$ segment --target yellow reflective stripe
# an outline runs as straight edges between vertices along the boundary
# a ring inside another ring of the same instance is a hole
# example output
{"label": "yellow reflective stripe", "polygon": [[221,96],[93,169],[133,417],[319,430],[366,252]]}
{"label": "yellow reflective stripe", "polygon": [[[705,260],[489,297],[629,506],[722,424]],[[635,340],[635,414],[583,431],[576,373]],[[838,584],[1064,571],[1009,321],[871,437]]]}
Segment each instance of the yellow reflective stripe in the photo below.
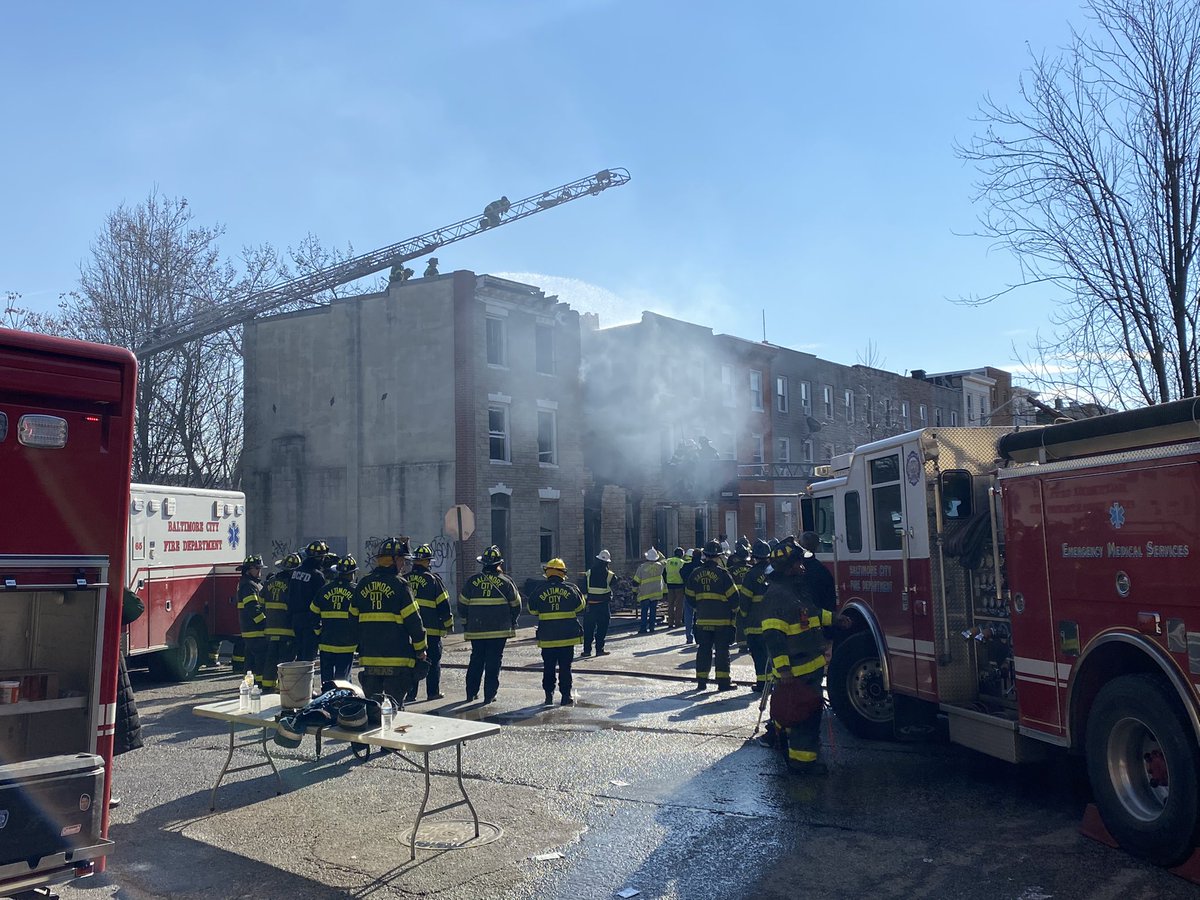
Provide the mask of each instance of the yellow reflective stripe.
{"label": "yellow reflective stripe", "polygon": [[265,633],[269,636],[276,637],[281,637],[285,636],[290,637],[294,636],[294,630],[290,628],[267,628]]}
{"label": "yellow reflective stripe", "polygon": [[732,618],[723,618],[721,619],[697,619],[694,624],[695,626],[712,627],[725,627],[732,626],[733,622]]}
{"label": "yellow reflective stripe", "polygon": [[483,639],[504,637],[505,638],[513,636],[511,630],[505,630],[501,631],[481,632],[469,632],[464,634],[464,638],[468,640],[477,639]]}
{"label": "yellow reflective stripe", "polygon": [[716,680],[728,680],[730,677],[730,673],[727,671],[723,671],[718,669],[714,671]]}
{"label": "yellow reflective stripe", "polygon": [[474,599],[470,600],[468,605],[473,606],[503,606],[508,605],[511,603],[507,598],[501,597],[496,599],[486,598]]}
{"label": "yellow reflective stripe", "polygon": [[760,635],[763,633],[763,629],[761,627],[753,626],[745,626],[744,633],[748,635],[754,634],[755,635]]}
{"label": "yellow reflective stripe", "polygon": [[393,667],[414,667],[416,662],[414,658],[400,657],[364,657],[360,656],[359,661],[360,665],[364,666]]}
{"label": "yellow reflective stripe", "polygon": [[[807,629],[817,628],[821,626],[821,620],[820,616],[807,618]],[[800,630],[806,630],[802,621]]]}
{"label": "yellow reflective stripe", "polygon": [[820,617],[820,624],[823,626],[828,626],[832,625],[832,613],[827,610],[822,610]]}
{"label": "yellow reflective stripe", "polygon": [[691,595],[698,601],[703,600],[708,600],[723,601],[733,596],[734,590],[720,593],[714,592],[697,592]]}
{"label": "yellow reflective stripe", "polygon": [[589,586],[588,589],[588,594],[596,595],[601,594],[606,594],[611,592],[611,589],[602,587],[601,588],[597,588]]}
{"label": "yellow reflective stripe", "polygon": [[823,654],[797,666],[793,664],[792,669],[793,675],[804,675],[818,670],[825,665],[825,659]]}
{"label": "yellow reflective stripe", "polygon": [[756,675],[756,681],[760,683],[765,683],[768,679],[767,675],[765,674],[760,674]]}
{"label": "yellow reflective stripe", "polygon": [[280,610],[286,610],[287,606],[286,603],[268,601],[265,605],[267,609]]}
{"label": "yellow reflective stripe", "polygon": [[582,637],[578,637],[571,639],[567,639],[548,641],[538,641],[539,648],[555,648],[576,645],[582,643]]}
{"label": "yellow reflective stripe", "polygon": [[265,637],[265,631],[243,631],[240,635],[244,638],[258,638]]}
{"label": "yellow reflective stripe", "polygon": [[342,611],[326,610],[321,612],[321,619],[348,619],[350,615],[348,611]]}
{"label": "yellow reflective stripe", "polygon": [[818,754],[814,751],[799,750],[789,747],[788,752],[789,759],[804,762],[815,762]]}
{"label": "yellow reflective stripe", "polygon": [[790,667],[790,661],[788,656],[784,655],[775,657],[773,660],[774,665],[777,670],[781,670]]}
{"label": "yellow reflective stripe", "polygon": [[786,621],[775,618],[767,618],[763,620],[761,627],[764,631],[769,630],[777,630],[788,634],[790,626]]}
{"label": "yellow reflective stripe", "polygon": [[576,618],[577,614],[575,611],[561,611],[559,612],[535,613],[540,621],[572,619]]}
{"label": "yellow reflective stripe", "polygon": [[420,652],[425,651],[427,647],[427,641],[424,639],[417,641],[413,642],[412,645],[415,651]]}
{"label": "yellow reflective stripe", "polygon": [[384,622],[391,623],[400,622],[401,618],[394,613],[386,612],[369,612],[361,613],[358,617],[360,622],[367,623]]}
{"label": "yellow reflective stripe", "polygon": [[352,653],[357,649],[357,644],[347,645],[334,645],[321,643],[317,646],[319,650],[330,653]]}
{"label": "yellow reflective stripe", "polygon": [[437,636],[439,637],[444,636],[448,633],[445,629],[426,627],[426,636]]}
{"label": "yellow reflective stripe", "polygon": [[403,608],[399,614],[398,621],[401,621],[414,614],[419,614],[419,610],[415,604],[412,604]]}

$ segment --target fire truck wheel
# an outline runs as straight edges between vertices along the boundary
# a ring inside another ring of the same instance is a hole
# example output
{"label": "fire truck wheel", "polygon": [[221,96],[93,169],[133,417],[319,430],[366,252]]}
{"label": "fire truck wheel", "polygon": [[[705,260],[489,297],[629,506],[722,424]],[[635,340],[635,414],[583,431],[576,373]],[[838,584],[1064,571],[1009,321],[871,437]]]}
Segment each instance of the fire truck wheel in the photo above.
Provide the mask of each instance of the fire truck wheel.
{"label": "fire truck wheel", "polygon": [[835,648],[828,670],[827,685],[832,708],[846,727],[857,736],[873,740],[892,739],[894,715],[892,696],[885,688],[882,668],[875,644],[870,632],[859,632],[848,637]]}
{"label": "fire truck wheel", "polygon": [[1123,849],[1161,866],[1172,866],[1186,859],[1196,845],[1200,814],[1198,771],[1200,756],[1191,730],[1178,708],[1172,690],[1162,679],[1145,673],[1116,678],[1100,690],[1089,716],[1086,733],[1087,766],[1094,797],[1106,827]]}
{"label": "fire truck wheel", "polygon": [[193,623],[181,635],[178,647],[163,651],[159,655],[166,675],[171,679],[178,681],[186,681],[194,678],[200,667],[202,653],[206,651],[208,645],[203,626]]}

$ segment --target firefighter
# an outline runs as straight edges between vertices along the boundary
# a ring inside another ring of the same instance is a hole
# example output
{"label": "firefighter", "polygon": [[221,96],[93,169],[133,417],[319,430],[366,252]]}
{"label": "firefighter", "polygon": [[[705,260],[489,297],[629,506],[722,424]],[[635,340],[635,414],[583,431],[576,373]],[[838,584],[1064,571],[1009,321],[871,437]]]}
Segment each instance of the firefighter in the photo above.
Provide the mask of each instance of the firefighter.
{"label": "firefighter", "polygon": [[697,689],[706,690],[715,653],[715,679],[720,691],[732,690],[729,647],[734,635],[734,621],[740,605],[737,587],[731,575],[720,563],[722,552],[718,541],[709,540],[702,550],[703,562],[691,574],[685,586],[685,595],[695,602],[695,633],[697,645],[696,669]]}
{"label": "firefighter", "polygon": [[431,257],[428,261],[426,268],[423,274],[423,277],[433,277],[438,275],[438,257]]}
{"label": "firefighter", "polygon": [[292,571],[288,591],[288,604],[290,623],[295,635],[295,658],[300,661],[309,661],[315,659],[317,652],[315,629],[316,620],[311,610],[311,605],[324,589],[325,577],[322,570],[325,558],[329,551],[328,545],[322,540],[314,540],[305,548],[305,557],[300,566]]}
{"label": "firefighter", "polygon": [[667,604],[667,628],[676,628],[683,625],[683,592],[684,584],[681,571],[686,562],[683,547],[676,547],[669,558],[665,562],[665,573],[668,603]]}
{"label": "firefighter", "polygon": [[805,564],[806,577],[810,582],[815,601],[822,611],[822,624],[826,629],[826,638],[830,636],[829,628],[832,626],[837,606],[837,595],[834,579],[825,564],[814,556],[820,548],[820,537],[815,531],[804,531],[799,540],[800,546],[813,556]]}
{"label": "firefighter", "polygon": [[265,623],[267,618],[262,594],[264,585],[261,579],[263,560],[258,554],[246,557],[241,567],[242,573],[238,587],[237,600],[241,633],[244,648],[246,671],[254,672],[254,679],[261,689],[266,649]]}
{"label": "firefighter", "polygon": [[[821,719],[823,708],[822,687],[825,665],[825,643],[821,625],[821,610],[816,601],[811,578],[806,569],[815,560],[812,554],[790,540],[784,540],[771,554],[771,573],[767,576],[768,587],[761,603],[762,634],[773,669],[773,676],[781,681],[779,690],[784,690],[786,682],[800,682],[786,686],[799,691],[812,702],[803,719],[786,727],[787,764],[790,770],[803,774],[824,774],[825,766],[819,760]],[[773,723],[773,736],[778,740],[782,729],[778,723]],[[770,743],[772,736],[770,731],[765,742]]]}
{"label": "firefighter", "polygon": [[[744,577],[751,567],[751,546],[748,539],[743,535],[733,548],[726,566],[739,590],[739,594]],[[744,617],[739,615],[735,623],[735,641],[740,651],[745,651],[747,647],[744,631]]]}
{"label": "firefighter", "polygon": [[350,610],[351,618],[356,621],[360,669],[359,682],[367,697],[386,695],[401,709],[414,684],[416,666],[427,659],[425,632],[419,609],[406,579],[402,577],[399,570],[404,560],[411,556],[407,539],[387,538],[380,543],[375,559],[376,567],[358,583]]}
{"label": "firefighter", "polygon": [[471,642],[471,653],[466,674],[466,693],[468,701],[476,701],[482,678],[485,704],[493,702],[497,693],[504,649],[508,638],[515,636],[515,625],[521,611],[521,598],[515,582],[503,571],[503,557],[499,548],[492,544],[476,560],[482,564],[482,570],[467,580],[459,597],[458,616],[463,621],[465,638]]}
{"label": "firefighter", "polygon": [[277,667],[280,662],[294,659],[294,632],[291,625],[287,602],[291,572],[301,564],[299,554],[291,553],[274,564],[279,568],[266,580],[264,594],[266,616],[265,629],[267,644],[263,682],[264,690],[277,688]]}
{"label": "firefighter", "polygon": [[687,560],[680,570],[680,576],[685,587],[684,597],[683,621],[685,632],[685,644],[691,645],[694,640],[695,601],[686,594],[686,584],[692,573],[701,563],[701,552],[699,548],[692,548],[688,553]]}
{"label": "firefighter", "polygon": [[581,643],[583,630],[578,619],[586,607],[583,595],[577,586],[566,581],[566,566],[562,559],[553,558],[543,566],[546,582],[529,598],[529,611],[538,617],[536,640],[543,659],[543,688],[545,692],[545,706],[553,705],[557,670],[557,682],[561,695],[561,706],[574,705],[572,693],[573,682],[571,669],[575,646]]}
{"label": "firefighter", "polygon": [[348,555],[337,562],[335,578],[327,584],[310,606],[310,611],[317,619],[316,629],[319,636],[318,648],[320,659],[321,684],[331,681],[349,681],[354,654],[358,644],[357,633],[358,620],[350,615],[355,593],[354,577],[358,567],[357,562],[353,556]]}
{"label": "firefighter", "polygon": [[634,575],[634,582],[640,607],[640,621],[639,634],[654,633],[657,620],[657,605],[666,592],[664,577],[665,567],[661,556],[655,548],[651,547],[645,554],[646,561],[640,564]]}
{"label": "firefighter", "polygon": [[741,624],[755,669],[756,681],[752,689],[759,694],[763,690],[768,676],[769,668],[765,642],[762,633],[761,603],[768,585],[766,573],[769,566],[770,548],[767,542],[760,539],[755,541],[751,553],[753,563],[742,579],[739,590],[742,599],[738,620]]}
{"label": "firefighter", "polygon": [[611,617],[612,586],[614,575],[610,569],[611,555],[607,549],[603,549],[596,557],[592,566],[585,575],[586,601],[586,609],[584,619],[583,650],[580,658],[591,657],[594,640],[597,656],[609,655],[604,647]]}
{"label": "firefighter", "polygon": [[[425,680],[428,700],[439,700],[445,697],[440,691],[441,660],[443,650],[442,637],[453,632],[453,613],[447,591],[440,576],[430,570],[433,553],[429,544],[423,544],[416,549],[413,556],[412,570],[408,576],[408,582],[418,605],[426,633],[429,670]],[[406,699],[410,702],[415,701],[420,680],[414,682]]]}

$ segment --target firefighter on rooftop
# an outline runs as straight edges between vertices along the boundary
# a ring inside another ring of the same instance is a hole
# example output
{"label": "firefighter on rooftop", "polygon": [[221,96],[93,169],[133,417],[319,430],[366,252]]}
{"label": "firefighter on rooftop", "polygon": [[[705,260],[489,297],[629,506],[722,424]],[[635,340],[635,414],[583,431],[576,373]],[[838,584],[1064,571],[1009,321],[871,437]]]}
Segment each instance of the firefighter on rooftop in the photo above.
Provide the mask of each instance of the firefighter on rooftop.
{"label": "firefighter on rooftop", "polygon": [[708,540],[702,551],[703,562],[691,572],[685,587],[685,595],[695,603],[695,619],[694,628],[697,645],[696,668],[697,689],[706,689],[712,669],[715,654],[715,677],[719,691],[732,690],[729,648],[734,636],[734,621],[739,608],[738,590],[733,578],[721,563],[722,550],[716,540]]}

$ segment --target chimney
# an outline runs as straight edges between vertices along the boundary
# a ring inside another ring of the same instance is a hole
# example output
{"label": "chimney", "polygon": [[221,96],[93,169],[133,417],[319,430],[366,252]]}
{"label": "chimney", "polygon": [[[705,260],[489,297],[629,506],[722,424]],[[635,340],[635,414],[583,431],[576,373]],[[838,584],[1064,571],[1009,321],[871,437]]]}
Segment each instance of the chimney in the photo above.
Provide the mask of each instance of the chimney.
{"label": "chimney", "polygon": [[598,331],[600,326],[598,314],[594,313],[586,312],[581,314],[580,321],[582,328],[587,331]]}
{"label": "chimney", "polygon": [[1063,402],[1061,397],[1059,397],[1054,399],[1054,408],[1057,410],[1063,410]]}
{"label": "chimney", "polygon": [[911,377],[916,380],[920,380],[922,381],[926,380],[926,370],[922,369],[915,369],[911,371]]}

